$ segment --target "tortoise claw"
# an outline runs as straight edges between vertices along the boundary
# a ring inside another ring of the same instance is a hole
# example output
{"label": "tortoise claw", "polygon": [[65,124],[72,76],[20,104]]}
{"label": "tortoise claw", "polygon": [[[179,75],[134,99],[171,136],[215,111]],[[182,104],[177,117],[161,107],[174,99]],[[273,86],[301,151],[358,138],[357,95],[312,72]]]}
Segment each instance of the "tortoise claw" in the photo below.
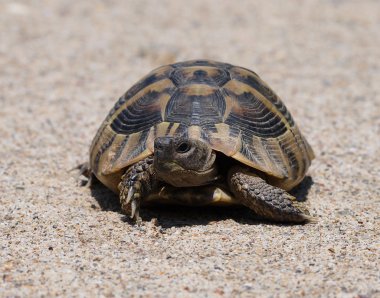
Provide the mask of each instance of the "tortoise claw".
{"label": "tortoise claw", "polygon": [[132,200],[131,207],[131,218],[134,219],[136,214],[136,218],[139,217],[138,205],[137,200],[133,199],[135,200]]}
{"label": "tortoise claw", "polygon": [[131,204],[131,218],[134,219],[137,225],[141,225],[142,223],[142,219],[139,214],[139,201],[134,199]]}
{"label": "tortoise claw", "polygon": [[126,200],[126,204],[129,204],[131,201],[135,193],[134,187],[130,187],[128,190],[128,192]]}

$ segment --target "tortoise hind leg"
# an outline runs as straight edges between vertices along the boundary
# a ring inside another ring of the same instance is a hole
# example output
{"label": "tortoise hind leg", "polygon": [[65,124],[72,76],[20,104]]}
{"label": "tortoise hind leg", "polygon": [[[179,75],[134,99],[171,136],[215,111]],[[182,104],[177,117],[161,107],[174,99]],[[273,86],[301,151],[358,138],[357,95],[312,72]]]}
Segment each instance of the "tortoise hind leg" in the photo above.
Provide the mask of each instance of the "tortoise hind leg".
{"label": "tortoise hind leg", "polygon": [[95,177],[90,167],[89,162],[84,162],[71,169],[70,172],[74,170],[78,170],[78,174],[76,175],[76,179],[78,182],[78,183],[80,186],[91,187],[95,178]]}
{"label": "tortoise hind leg", "polygon": [[141,222],[141,218],[139,214],[140,204],[142,200],[149,196],[150,193],[154,192],[157,187],[158,183],[154,172],[153,165],[153,157],[150,156],[128,168],[124,175],[122,176],[121,181],[118,186],[120,193],[120,199],[122,211],[127,214],[130,214],[132,218],[136,220],[137,222]]}
{"label": "tortoise hind leg", "polygon": [[239,166],[235,166],[229,172],[229,177],[228,179],[231,192],[233,193],[236,199],[262,217],[279,222],[290,222],[299,223],[311,221],[314,221],[305,207],[284,190],[268,184],[261,178],[247,169]]}

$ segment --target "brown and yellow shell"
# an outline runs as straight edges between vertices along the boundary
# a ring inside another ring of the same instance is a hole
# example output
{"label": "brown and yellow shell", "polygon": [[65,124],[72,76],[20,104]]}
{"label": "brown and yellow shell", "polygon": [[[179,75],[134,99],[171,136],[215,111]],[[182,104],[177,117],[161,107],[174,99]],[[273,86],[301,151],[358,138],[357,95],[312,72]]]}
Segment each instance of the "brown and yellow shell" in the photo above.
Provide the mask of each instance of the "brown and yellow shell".
{"label": "brown and yellow shell", "polygon": [[154,153],[154,141],[156,137],[178,135],[201,139],[206,142],[214,149],[268,175],[270,182],[285,189],[290,189],[302,180],[314,156],[312,149],[300,132],[292,117],[280,99],[257,74],[247,69],[224,63],[206,60],[195,60],[163,66],[154,70],[129,89],[117,102],[100,127],[92,143],[90,151],[90,167],[100,181],[116,192],[120,178],[126,167]]}

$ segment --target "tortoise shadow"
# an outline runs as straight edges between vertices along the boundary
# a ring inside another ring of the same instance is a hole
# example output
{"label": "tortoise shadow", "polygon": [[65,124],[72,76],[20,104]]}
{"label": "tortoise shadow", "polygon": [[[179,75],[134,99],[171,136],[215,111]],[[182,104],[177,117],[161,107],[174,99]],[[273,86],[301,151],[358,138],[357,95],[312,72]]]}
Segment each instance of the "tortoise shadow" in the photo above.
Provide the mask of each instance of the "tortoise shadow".
{"label": "tortoise shadow", "polygon": [[[152,206],[144,206],[140,211],[143,222],[148,222],[157,219],[158,225],[165,229],[173,227],[193,226],[202,225],[207,225],[213,222],[228,220],[232,220],[238,223],[244,224],[255,225],[264,224],[282,226],[288,226],[293,224],[276,223],[268,221],[258,216],[249,209],[243,206],[230,206],[226,207],[214,206],[204,206],[194,207],[174,205],[154,205]],[[121,206],[117,195],[102,185],[99,181],[95,180],[90,187],[91,193],[96,200],[103,211],[112,211],[122,214]],[[310,188],[314,183],[311,177],[307,176],[297,187],[289,192],[296,197],[298,201],[302,202],[306,201],[306,197]],[[121,220],[131,224],[135,224],[128,216],[122,215]]]}
{"label": "tortoise shadow", "polygon": [[[254,214],[250,210],[245,207],[235,206],[231,207],[205,206],[194,207],[190,206],[168,205],[154,205],[150,206],[144,206],[140,211],[140,215],[145,223],[157,219],[159,225],[163,228],[167,228],[185,226],[207,225],[211,222],[220,221],[231,219],[237,222],[249,224],[259,224]],[[101,210],[104,211],[111,211],[120,213],[122,215],[121,220],[133,225],[134,221],[127,216],[122,214],[121,206],[117,195],[97,181],[94,181],[90,187],[91,194],[98,203]]]}
{"label": "tortoise shadow", "polygon": [[92,181],[90,186],[91,194],[96,200],[98,203],[102,211],[112,211],[121,213],[121,207],[118,196],[113,192],[103,185],[94,177],[93,176],[93,181]]}
{"label": "tortoise shadow", "polygon": [[306,176],[301,182],[300,184],[295,187],[290,191],[288,192],[292,195],[296,197],[297,201],[301,202],[305,202],[307,201],[307,197],[310,190],[310,189],[314,183],[314,182],[311,176]]}

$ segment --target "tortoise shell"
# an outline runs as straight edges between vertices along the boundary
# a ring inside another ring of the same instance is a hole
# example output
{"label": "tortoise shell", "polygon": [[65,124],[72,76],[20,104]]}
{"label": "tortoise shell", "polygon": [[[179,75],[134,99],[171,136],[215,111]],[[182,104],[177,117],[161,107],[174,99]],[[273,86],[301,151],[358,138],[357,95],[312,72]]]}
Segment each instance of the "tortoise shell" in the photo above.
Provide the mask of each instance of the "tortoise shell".
{"label": "tortoise shell", "polygon": [[256,73],[247,69],[229,64],[206,60],[198,60],[177,63],[160,67],[154,70],[129,89],[117,102],[111,110],[99,129],[92,143],[90,151],[90,167],[97,178],[104,184],[118,193],[117,186],[126,167],[154,153],[154,141],[156,137],[178,135],[201,139],[210,145],[213,149],[266,174],[271,183],[286,190],[290,189],[302,180],[314,156],[312,149],[300,132],[291,115],[280,99]]}

